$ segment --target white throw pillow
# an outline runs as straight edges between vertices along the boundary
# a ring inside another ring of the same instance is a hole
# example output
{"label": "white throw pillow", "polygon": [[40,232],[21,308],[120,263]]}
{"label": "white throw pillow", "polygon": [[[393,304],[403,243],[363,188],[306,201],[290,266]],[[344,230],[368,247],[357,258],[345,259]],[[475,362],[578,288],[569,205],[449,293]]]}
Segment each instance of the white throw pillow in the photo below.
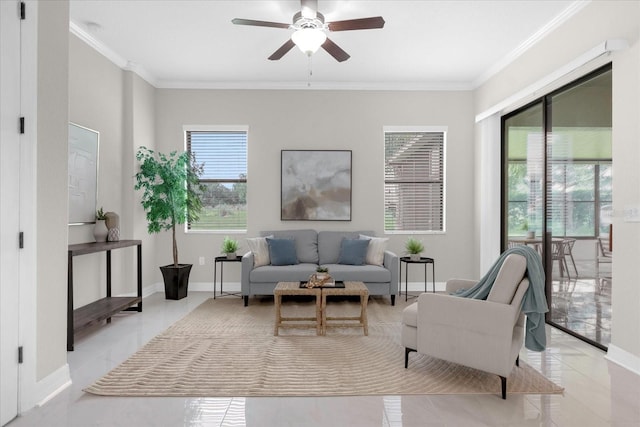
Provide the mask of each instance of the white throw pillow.
{"label": "white throw pillow", "polygon": [[[267,237],[258,237],[254,238],[246,238],[249,249],[254,255],[254,267],[258,267],[272,264],[271,263],[268,245],[266,239]],[[267,236],[272,237],[274,236]]]}
{"label": "white throw pillow", "polygon": [[379,238],[363,235],[359,235],[360,239],[365,239],[369,240],[369,243],[365,261],[367,264],[374,265],[383,266],[384,258],[384,254],[388,240],[388,238]]}

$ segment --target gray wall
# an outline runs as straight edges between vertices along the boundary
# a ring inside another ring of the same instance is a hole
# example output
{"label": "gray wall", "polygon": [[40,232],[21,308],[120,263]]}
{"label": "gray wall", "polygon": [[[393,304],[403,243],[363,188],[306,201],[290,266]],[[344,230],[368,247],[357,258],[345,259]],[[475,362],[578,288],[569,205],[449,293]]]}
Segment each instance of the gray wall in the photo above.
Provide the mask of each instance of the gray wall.
{"label": "gray wall", "polygon": [[[99,150],[98,196],[97,205],[120,216],[121,239],[134,239],[143,240],[143,283],[152,283],[152,267],[155,263],[155,254],[152,242],[154,238],[145,232],[143,211],[134,196],[133,181],[135,162],[135,150],[138,145],[154,146],[154,97],[155,89],[135,74],[121,69],[75,36],[69,34],[69,120],[80,125],[96,130],[100,133]],[[106,259],[104,253],[79,256],[74,258],[74,307],[80,307],[106,295]],[[112,251],[112,291],[114,295],[132,294],[136,292],[135,247]],[[93,241],[93,224],[68,226],[69,244]]]}
{"label": "gray wall", "polygon": [[[133,74],[120,69],[71,36],[69,58],[69,119],[101,131],[101,163],[99,204],[120,214],[125,237],[145,239],[145,285],[161,282],[157,266],[170,262],[169,233],[147,238],[138,196],[132,191],[130,178],[136,167],[132,159],[138,145],[154,146],[163,151],[183,148],[182,125],[249,125],[249,229],[247,235],[236,235],[247,249],[243,239],[267,228],[372,229],[382,235],[383,201],[382,190],[383,126],[448,125],[447,160],[447,233],[424,236],[427,254],[436,258],[438,281],[451,277],[478,277],[482,244],[477,230],[483,227],[475,208],[488,196],[479,191],[480,172],[477,168],[476,142],[482,132],[474,127],[474,116],[553,71],[605,39],[623,37],[633,46],[625,52],[614,54],[614,190],[617,253],[614,268],[614,296],[613,344],[639,359],[640,289],[635,284],[640,273],[636,255],[640,252],[640,232],[637,223],[623,223],[620,213],[626,205],[640,203],[636,187],[623,184],[640,181],[638,139],[640,76],[638,37],[639,7],[637,2],[591,2],[588,6],[475,92],[252,91],[154,89]],[[353,149],[353,220],[347,223],[283,222],[279,220],[280,153],[282,149]],[[64,260],[39,260],[38,310],[39,370],[41,377],[64,363],[64,305],[60,298],[64,293]],[[181,261],[194,263],[192,282],[212,282],[212,259],[218,253],[223,234],[189,234],[179,233]],[[39,234],[39,255],[63,254],[66,247],[66,216],[66,207],[54,200],[53,231]],[[102,259],[89,259],[78,274],[92,283],[77,296],[80,301],[89,302],[103,291]],[[56,167],[42,166],[38,184],[57,182],[67,160],[57,158],[67,141],[59,124],[66,121],[61,117],[57,119]],[[69,242],[91,240],[90,227],[69,230]],[[391,236],[391,249],[401,253],[405,236]],[[124,255],[124,277],[134,271],[131,256]],[[55,49],[54,69],[64,72],[59,60],[67,55]],[[57,280],[54,291],[43,286],[44,274]],[[130,293],[126,278],[113,293]],[[229,270],[227,280],[238,281],[240,276]],[[208,257],[206,266],[197,265],[199,255]],[[46,338],[43,333],[54,330],[57,336]],[[41,108],[44,113],[54,106],[44,103]],[[48,201],[49,195],[39,194],[39,201]],[[45,210],[37,219],[44,226]],[[41,58],[48,58],[41,48]],[[61,91],[63,86],[49,89]]]}
{"label": "gray wall", "polygon": [[39,2],[39,10],[37,47],[38,53],[37,76],[38,81],[37,98],[37,227],[37,301],[33,302],[37,310],[36,340],[38,356],[36,362],[36,379],[41,380],[66,364],[66,307],[67,195],[68,99],[68,9],[64,3]]}
{"label": "gray wall", "polygon": [[[472,92],[412,92],[336,91],[184,90],[162,89],[157,91],[157,149],[164,151],[184,148],[183,125],[248,125],[248,234],[232,236],[242,241],[242,252],[248,250],[244,238],[258,235],[260,230],[291,228],[336,229],[371,229],[382,236],[384,211],[383,200],[384,145],[383,126],[448,126],[446,170],[447,190],[446,233],[420,236],[426,245],[425,254],[436,259],[437,279],[442,280],[450,276],[475,277],[476,255],[470,238],[473,234],[473,216],[471,208],[474,196]],[[353,175],[352,222],[280,221],[280,157],[282,149],[352,149]],[[224,234],[185,234],[182,230],[178,236],[181,262],[194,263],[191,279],[196,282],[212,282],[212,258],[220,253],[219,249]],[[160,262],[168,263],[171,257],[169,235],[159,237],[158,252]],[[390,249],[402,254],[406,235],[390,235]],[[225,281],[239,281],[238,269],[228,268],[225,272]],[[206,266],[196,265],[200,255],[208,257]],[[416,275],[415,280],[422,280],[422,275]]]}
{"label": "gray wall", "polygon": [[601,58],[582,68],[582,74],[602,63],[613,61],[613,148],[614,250],[612,302],[613,306],[612,341],[608,354],[617,361],[640,372],[640,288],[637,284],[640,273],[638,258],[640,251],[640,223],[623,221],[624,207],[640,205],[639,183],[640,139],[640,42],[640,1],[622,1],[610,2],[591,2],[574,17],[543,39],[508,67],[493,77],[475,92],[475,114],[479,114],[570,62],[592,48],[608,39],[626,39],[631,46],[627,49]]}
{"label": "gray wall", "polygon": [[[269,91],[251,90],[230,91],[154,89],[132,72],[123,71],[76,37],[70,34],[70,120],[100,132],[100,142],[98,206],[120,214],[122,238],[143,239],[143,283],[146,287],[162,281],[158,267],[171,261],[170,233],[148,236],[139,196],[133,189],[133,175],[136,171],[135,152],[141,144],[165,152],[184,149],[183,125],[245,125],[249,127],[248,234],[234,235],[242,244],[241,252],[248,250],[244,238],[254,236],[264,229],[287,228],[344,229],[371,229],[383,235],[383,126],[448,126],[447,153],[470,153],[466,156],[448,155],[447,160],[447,233],[420,236],[427,248],[425,253],[436,258],[438,281],[451,276],[475,277],[477,268],[472,241],[473,219],[470,209],[473,199],[473,151],[472,92]],[[348,149],[353,151],[353,216],[351,222],[280,222],[280,153],[281,149]],[[181,262],[194,264],[190,282],[210,284],[213,280],[213,257],[219,255],[220,244],[226,233],[186,233],[180,228],[178,235]],[[75,305],[80,306],[104,296],[104,254],[76,257],[74,266],[76,283],[84,283],[74,291]],[[134,292],[135,265],[132,250],[114,251],[114,295]],[[92,241],[92,225],[69,226],[69,243]],[[391,235],[390,249],[402,254],[406,235]],[[225,282],[239,282],[239,269],[227,268]],[[409,280],[422,280],[422,271],[411,271]],[[204,266],[199,266],[198,260],[202,255],[207,260]]]}

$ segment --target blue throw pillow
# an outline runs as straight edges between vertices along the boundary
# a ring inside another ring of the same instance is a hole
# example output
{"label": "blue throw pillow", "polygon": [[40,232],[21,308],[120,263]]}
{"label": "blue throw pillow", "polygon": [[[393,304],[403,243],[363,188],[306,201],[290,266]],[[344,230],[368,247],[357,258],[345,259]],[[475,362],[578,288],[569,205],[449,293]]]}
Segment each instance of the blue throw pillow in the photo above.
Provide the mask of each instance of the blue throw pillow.
{"label": "blue throw pillow", "polygon": [[343,238],[341,243],[340,254],[338,260],[338,264],[355,265],[361,265],[365,264],[366,256],[369,244],[369,240],[363,239],[351,239]]}
{"label": "blue throw pillow", "polygon": [[284,239],[266,238],[269,250],[269,254],[271,261],[271,265],[277,266],[292,265],[298,264],[296,253],[295,241],[292,239]]}

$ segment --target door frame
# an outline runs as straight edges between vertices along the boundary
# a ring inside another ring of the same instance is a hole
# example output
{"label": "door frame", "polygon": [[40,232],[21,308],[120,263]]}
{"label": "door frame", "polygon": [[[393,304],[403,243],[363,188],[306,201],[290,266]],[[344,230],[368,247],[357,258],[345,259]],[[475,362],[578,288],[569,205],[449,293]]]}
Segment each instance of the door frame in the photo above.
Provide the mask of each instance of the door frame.
{"label": "door frame", "polygon": [[543,138],[543,176],[544,183],[542,187],[544,206],[544,214],[542,218],[542,224],[543,264],[546,276],[545,281],[545,292],[548,306],[550,310],[545,314],[545,322],[556,328],[607,352],[608,347],[600,343],[552,321],[551,311],[552,307],[552,265],[551,242],[552,236],[548,226],[548,193],[547,182],[549,177],[548,136],[551,131],[549,118],[551,111],[549,100],[552,97],[608,71],[612,70],[612,62],[607,63],[564,85],[539,97],[523,106],[500,117],[501,165],[501,195],[500,232],[501,252],[507,249],[508,231],[507,219],[508,215],[508,198],[506,181],[508,173],[508,163],[505,130],[505,121],[511,117],[520,113],[538,104],[542,107],[543,121],[541,131]]}
{"label": "door frame", "polygon": [[20,228],[20,171],[21,141],[18,124],[21,113],[21,45],[19,3],[15,2],[0,2],[0,40],[3,59],[0,64],[0,112],[0,126],[1,130],[0,145],[0,193],[2,197],[0,204],[0,229],[3,237],[0,252],[0,261],[2,268],[0,275],[0,336],[2,340],[0,344],[0,374],[2,381],[0,391],[0,424],[7,424],[19,414],[19,390],[20,374],[18,352],[20,344],[20,266],[19,232]]}

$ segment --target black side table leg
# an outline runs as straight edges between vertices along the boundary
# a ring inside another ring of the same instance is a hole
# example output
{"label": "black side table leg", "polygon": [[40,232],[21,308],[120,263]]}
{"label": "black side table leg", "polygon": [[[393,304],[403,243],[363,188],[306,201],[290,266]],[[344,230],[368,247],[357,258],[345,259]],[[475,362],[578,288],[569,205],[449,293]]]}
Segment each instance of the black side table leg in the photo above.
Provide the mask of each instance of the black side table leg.
{"label": "black side table leg", "polygon": [[408,301],[408,263],[405,263],[405,301]]}
{"label": "black side table leg", "polygon": [[433,293],[435,293],[435,260],[431,263],[432,267],[432,281]]}
{"label": "black side table leg", "polygon": [[426,294],[427,290],[427,263],[425,263],[424,266],[424,291]]}
{"label": "black side table leg", "polygon": [[216,296],[216,285],[217,273],[216,269],[217,265],[217,262],[214,258],[214,273],[213,277],[214,281],[214,295],[213,297],[215,300]]}

